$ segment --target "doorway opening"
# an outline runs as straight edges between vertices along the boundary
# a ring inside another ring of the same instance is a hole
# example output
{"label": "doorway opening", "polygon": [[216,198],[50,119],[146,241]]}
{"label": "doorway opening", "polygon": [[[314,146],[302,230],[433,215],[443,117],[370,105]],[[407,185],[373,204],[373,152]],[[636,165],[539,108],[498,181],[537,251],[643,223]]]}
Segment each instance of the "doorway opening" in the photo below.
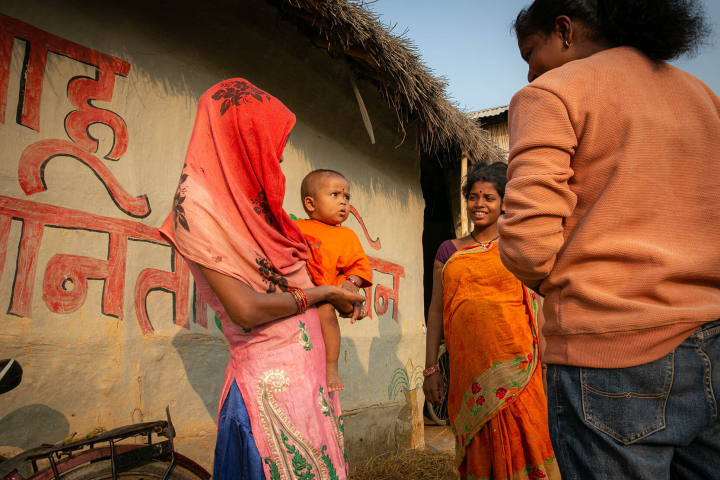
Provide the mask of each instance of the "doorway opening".
{"label": "doorway opening", "polygon": [[446,240],[455,238],[454,225],[451,206],[447,188],[443,166],[437,158],[422,153],[421,158],[421,186],[425,204],[423,238],[422,236],[424,273],[423,277],[424,297],[424,312],[426,321],[432,295],[433,281],[433,268],[436,254],[439,247]]}

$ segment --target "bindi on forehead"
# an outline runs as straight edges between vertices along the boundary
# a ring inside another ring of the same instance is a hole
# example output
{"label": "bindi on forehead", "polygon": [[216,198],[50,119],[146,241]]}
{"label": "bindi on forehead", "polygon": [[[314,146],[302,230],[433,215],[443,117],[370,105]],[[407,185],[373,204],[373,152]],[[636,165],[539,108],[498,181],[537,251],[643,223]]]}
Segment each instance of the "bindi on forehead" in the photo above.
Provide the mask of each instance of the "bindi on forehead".
{"label": "bindi on forehead", "polygon": [[349,183],[345,179],[337,177],[338,178],[328,179],[324,186],[328,188],[340,189],[344,191],[349,191]]}
{"label": "bindi on forehead", "polygon": [[472,190],[473,193],[484,193],[488,194],[492,193],[496,194],[497,190],[494,185],[490,182],[483,180],[479,180],[481,181],[476,182]]}

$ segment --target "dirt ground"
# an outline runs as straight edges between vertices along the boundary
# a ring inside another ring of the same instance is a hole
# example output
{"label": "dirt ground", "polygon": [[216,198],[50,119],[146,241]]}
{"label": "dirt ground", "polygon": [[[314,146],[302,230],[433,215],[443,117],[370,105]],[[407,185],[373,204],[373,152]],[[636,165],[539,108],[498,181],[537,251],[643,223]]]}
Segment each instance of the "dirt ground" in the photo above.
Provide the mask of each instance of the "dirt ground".
{"label": "dirt ground", "polygon": [[434,451],[454,453],[454,437],[449,426],[439,426],[426,424],[424,433],[425,437],[425,442],[426,448]]}

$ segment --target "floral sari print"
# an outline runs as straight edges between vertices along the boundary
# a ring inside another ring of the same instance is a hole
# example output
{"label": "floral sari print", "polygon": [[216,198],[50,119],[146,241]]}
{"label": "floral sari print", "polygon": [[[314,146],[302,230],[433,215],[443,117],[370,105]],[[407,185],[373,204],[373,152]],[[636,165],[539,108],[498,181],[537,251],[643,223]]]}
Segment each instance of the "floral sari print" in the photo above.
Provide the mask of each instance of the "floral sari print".
{"label": "floral sari print", "polygon": [[501,263],[496,243],[486,247],[479,245],[461,249],[450,257],[443,269],[443,318],[445,339],[450,359],[451,380],[448,393],[448,412],[456,443],[456,460],[463,478],[523,479],[560,478],[548,433],[546,404],[538,358],[538,340],[535,316],[537,305],[535,298]]}
{"label": "floral sari print", "polygon": [[328,395],[325,376],[325,351],[317,310],[313,307],[304,312],[248,329],[243,328],[231,321],[219,300],[199,270],[200,265],[241,281],[258,293],[280,294],[290,287],[311,288],[312,284],[304,267],[309,254],[302,234],[282,208],[285,191],[285,178],[280,168],[280,158],[296,117],[277,99],[243,79],[231,79],[214,86],[200,98],[195,125],[171,213],[161,228],[161,233],[186,260],[202,297],[217,314],[230,347],[230,360],[227,367],[219,407],[220,411],[234,381],[242,394],[256,445],[262,460],[265,478],[272,480],[341,480],[347,478],[341,410],[337,392]]}

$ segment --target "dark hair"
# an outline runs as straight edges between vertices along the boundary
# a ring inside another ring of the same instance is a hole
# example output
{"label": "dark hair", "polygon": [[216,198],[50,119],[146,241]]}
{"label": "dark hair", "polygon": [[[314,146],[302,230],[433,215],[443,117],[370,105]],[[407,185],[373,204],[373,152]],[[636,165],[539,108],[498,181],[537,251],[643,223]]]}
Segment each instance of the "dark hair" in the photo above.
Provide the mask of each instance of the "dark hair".
{"label": "dark hair", "polygon": [[340,173],[336,171],[327,169],[318,169],[309,173],[303,180],[301,184],[301,200],[304,206],[304,199],[309,196],[314,197],[318,188],[322,186],[322,182],[326,179],[332,177],[339,177],[347,181],[345,177]]}
{"label": "dark hair", "polygon": [[516,35],[520,37],[535,33],[547,35],[554,31],[556,18],[564,15],[575,21],[580,21],[597,35],[591,40],[604,39],[613,46],[630,46],[636,48],[652,59],[665,61],[677,58],[683,55],[694,55],[701,46],[705,44],[712,31],[701,3],[697,0],[535,0],[531,5],[520,11],[513,25]]}
{"label": "dark hair", "polygon": [[505,188],[508,181],[507,176],[507,170],[508,166],[503,162],[496,162],[490,165],[480,164],[474,165],[466,177],[462,189],[462,194],[467,200],[474,184],[481,181],[489,182],[494,186],[502,200],[504,200]]}

